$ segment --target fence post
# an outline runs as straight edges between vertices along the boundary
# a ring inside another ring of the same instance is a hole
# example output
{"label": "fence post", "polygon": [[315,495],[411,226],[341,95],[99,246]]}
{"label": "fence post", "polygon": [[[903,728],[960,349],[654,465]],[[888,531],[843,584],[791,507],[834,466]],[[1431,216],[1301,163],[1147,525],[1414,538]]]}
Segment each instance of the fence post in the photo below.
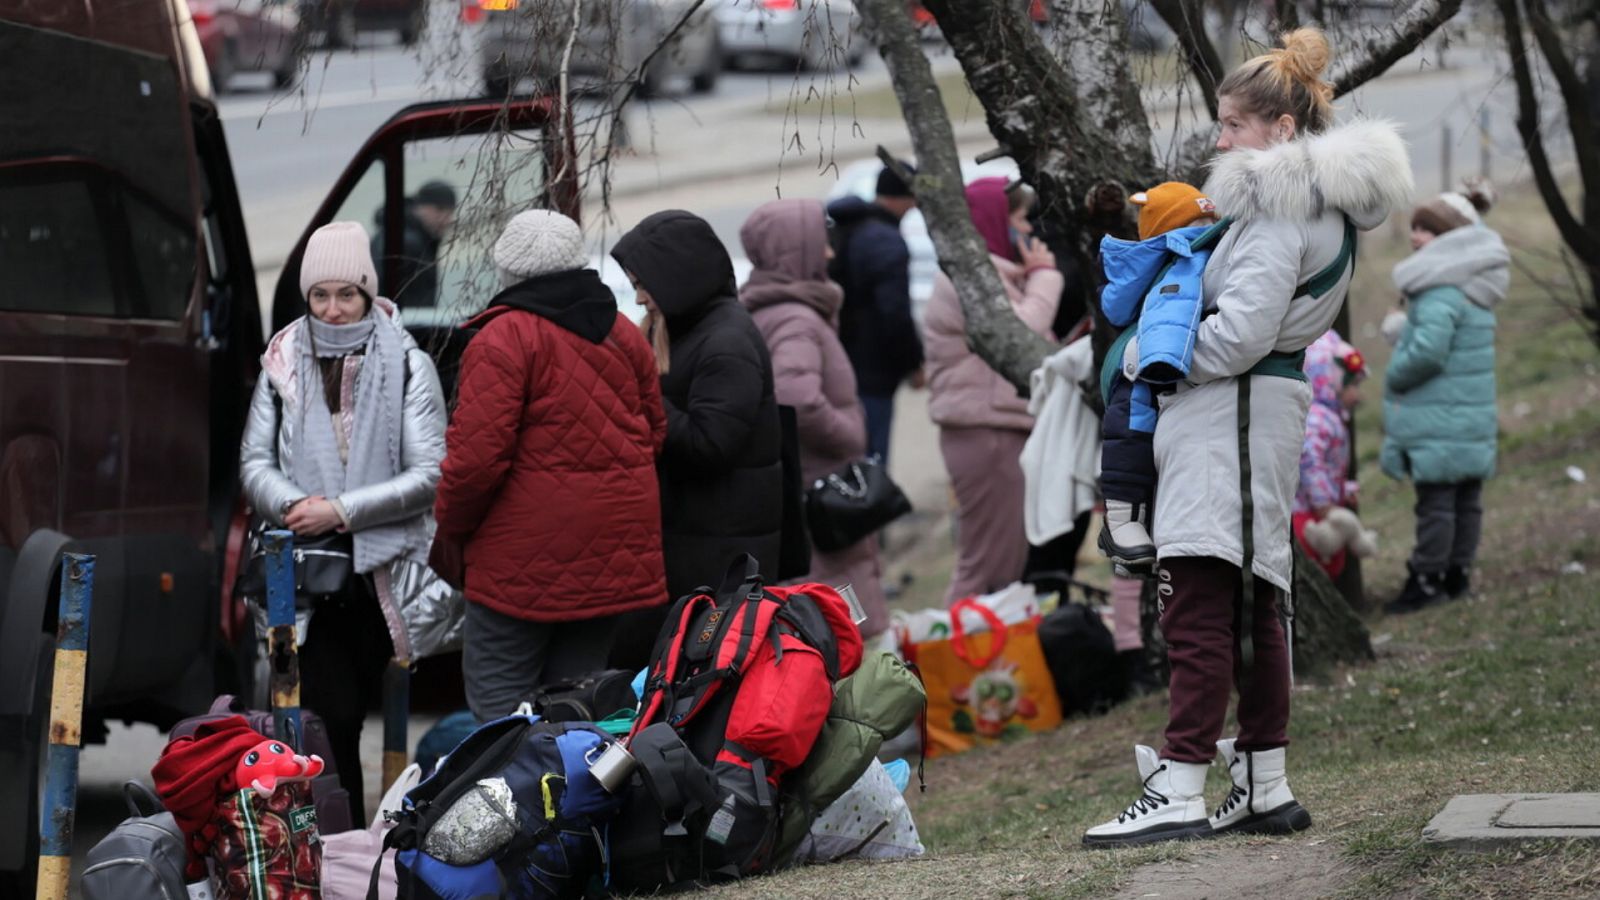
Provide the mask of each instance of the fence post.
{"label": "fence post", "polygon": [[1487,182],[1491,177],[1491,154],[1490,111],[1486,104],[1479,112],[1480,150],[1480,177]]}
{"label": "fence post", "polygon": [[383,751],[382,774],[383,788],[385,792],[394,784],[408,763],[408,738],[410,666],[409,660],[396,657],[390,660],[383,676]]}
{"label": "fence post", "polygon": [[1452,175],[1452,138],[1451,129],[1448,123],[1441,126],[1441,143],[1440,147],[1441,157],[1441,192],[1447,192],[1451,190],[1454,182]]}
{"label": "fence post", "polygon": [[268,608],[268,653],[275,736],[297,752],[303,751],[300,707],[300,681],[297,656],[295,605],[295,577],[293,553],[293,533],[287,530],[271,530],[264,535]]}
{"label": "fence post", "polygon": [[95,556],[65,552],[54,660],[44,798],[40,829],[40,855],[36,888],[36,900],[66,900],[68,893],[71,849],[75,818],[83,703],[86,685],[88,644]]}

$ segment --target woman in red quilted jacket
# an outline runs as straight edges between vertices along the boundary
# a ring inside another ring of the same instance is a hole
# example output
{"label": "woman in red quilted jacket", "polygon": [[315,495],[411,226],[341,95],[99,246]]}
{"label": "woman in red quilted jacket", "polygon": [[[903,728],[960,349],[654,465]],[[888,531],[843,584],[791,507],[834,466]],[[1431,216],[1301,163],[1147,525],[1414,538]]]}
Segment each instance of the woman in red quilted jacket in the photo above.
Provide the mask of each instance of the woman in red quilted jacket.
{"label": "woman in red quilted jacket", "polygon": [[603,669],[613,637],[613,616],[666,603],[656,459],[667,433],[654,354],[639,329],[618,313],[614,297],[588,265],[581,231],[571,219],[547,210],[530,210],[513,217],[492,251],[505,289],[465,327],[477,329],[462,358],[458,403],[447,433],[447,451],[435,509],[439,527],[431,562],[445,577],[464,585],[467,606],[463,668],[469,706],[480,721],[505,716],[543,684]]}

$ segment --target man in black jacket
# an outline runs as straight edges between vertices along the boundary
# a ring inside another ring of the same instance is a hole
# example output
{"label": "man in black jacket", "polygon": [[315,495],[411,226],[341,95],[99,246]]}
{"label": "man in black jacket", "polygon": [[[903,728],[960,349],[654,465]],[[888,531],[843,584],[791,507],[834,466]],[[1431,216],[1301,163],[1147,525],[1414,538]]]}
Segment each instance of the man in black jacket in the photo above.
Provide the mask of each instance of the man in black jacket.
{"label": "man in black jacket", "polygon": [[912,316],[909,289],[909,250],[899,230],[900,220],[917,204],[907,183],[887,167],[878,176],[875,201],[869,203],[853,196],[834,201],[827,209],[836,230],[833,243],[836,256],[830,266],[830,275],[845,288],[845,298],[840,314],[840,338],[856,372],[859,395],[867,417],[868,453],[887,461],[895,392],[903,381],[919,372],[924,358],[921,342]]}
{"label": "man in black jacket", "polygon": [[[454,221],[457,201],[454,189],[445,182],[434,180],[424,184],[406,201],[401,244],[398,248],[399,272],[395,285],[380,284],[380,291],[403,307],[430,308],[437,305],[439,284],[438,257],[441,244]],[[375,260],[383,260],[382,234],[383,214],[381,207],[376,216],[380,232],[372,239],[372,254]]]}

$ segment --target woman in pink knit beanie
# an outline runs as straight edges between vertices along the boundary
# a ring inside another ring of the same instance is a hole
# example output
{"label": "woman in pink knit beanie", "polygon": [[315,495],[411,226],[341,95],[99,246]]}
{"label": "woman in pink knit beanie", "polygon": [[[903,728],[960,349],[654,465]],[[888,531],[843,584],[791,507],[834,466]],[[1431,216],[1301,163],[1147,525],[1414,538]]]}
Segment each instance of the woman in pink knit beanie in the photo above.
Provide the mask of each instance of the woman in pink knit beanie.
{"label": "woman in pink knit beanie", "polygon": [[[433,531],[431,511],[444,453],[445,403],[433,362],[404,329],[395,304],[376,295],[377,278],[366,230],[355,222],[333,222],[312,233],[300,263],[299,283],[308,310],[269,340],[241,446],[242,487],[261,526],[293,530],[296,546],[349,556],[351,574],[340,591],[327,595],[297,598],[302,701],[324,718],[341,782],[351,796],[354,821],[365,821],[359,739],[366,712],[378,699],[382,675],[391,657],[412,661],[458,644],[462,601],[425,565]],[[255,596],[258,623],[264,625],[259,596]],[[247,597],[261,586],[246,585]]]}

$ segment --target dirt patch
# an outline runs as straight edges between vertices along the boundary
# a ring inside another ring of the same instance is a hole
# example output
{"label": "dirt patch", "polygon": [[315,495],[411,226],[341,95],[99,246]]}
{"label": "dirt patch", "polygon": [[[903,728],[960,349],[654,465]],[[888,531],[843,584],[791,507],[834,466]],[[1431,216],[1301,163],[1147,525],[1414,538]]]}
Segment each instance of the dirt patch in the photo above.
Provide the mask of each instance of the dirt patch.
{"label": "dirt patch", "polygon": [[1264,840],[1229,846],[1218,846],[1189,854],[1189,858],[1151,864],[1136,870],[1116,896],[1122,900],[1157,898],[1164,900],[1200,900],[1208,898],[1231,900],[1296,898],[1327,896],[1341,887],[1350,878],[1350,868],[1334,846],[1320,840],[1306,843]]}

